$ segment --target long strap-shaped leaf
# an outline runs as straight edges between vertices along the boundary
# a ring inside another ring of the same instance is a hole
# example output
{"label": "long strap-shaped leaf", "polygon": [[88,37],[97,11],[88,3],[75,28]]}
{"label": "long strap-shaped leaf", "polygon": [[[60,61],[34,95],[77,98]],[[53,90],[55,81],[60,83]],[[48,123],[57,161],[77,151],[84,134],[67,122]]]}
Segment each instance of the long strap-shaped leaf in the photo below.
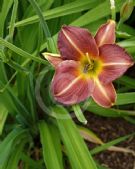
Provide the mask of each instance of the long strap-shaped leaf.
{"label": "long strap-shaped leaf", "polygon": [[[98,105],[92,100],[89,99],[87,102],[88,104],[85,103],[83,107],[84,110],[87,110],[96,114],[107,117],[116,117],[131,116],[135,116],[135,111],[133,110],[123,110],[116,108],[104,108]],[[117,94],[117,99],[115,105],[119,105],[134,104],[135,102],[135,92],[130,92],[128,93],[121,93]]]}
{"label": "long strap-shaped leaf", "polygon": [[28,135],[27,130],[25,130],[21,128],[16,128],[18,129],[15,129],[9,133],[6,137],[0,144],[0,169],[1,169],[2,166],[2,169],[4,169],[4,167],[7,163],[9,160],[11,154],[15,147],[18,143],[20,141],[24,139],[25,138],[27,138],[28,141]]}
{"label": "long strap-shaped leaf", "polygon": [[4,169],[18,169],[18,164],[21,157],[21,154],[25,145],[27,141],[26,137],[25,139],[22,139],[19,143],[19,144],[12,153],[13,155],[12,154],[8,161],[7,167]]}
{"label": "long strap-shaped leaf", "polygon": [[38,4],[35,0],[29,0],[29,1],[33,7],[38,16],[39,16],[40,22],[42,26],[45,36],[47,39],[48,49],[52,51],[53,52],[57,52],[55,43],[54,42],[52,36],[51,38],[51,33],[50,32],[47,24],[45,19],[44,18],[44,17],[40,8]]}
{"label": "long strap-shaped leaf", "polygon": [[6,19],[8,13],[13,3],[13,0],[4,0],[3,3],[1,1],[2,5],[1,3],[2,7],[2,9],[0,13],[0,36],[3,37],[4,27],[4,26]]}
{"label": "long strap-shaped leaf", "polygon": [[[73,25],[79,26],[83,26],[91,23],[108,15],[111,13],[109,1],[106,1],[100,4],[96,7],[91,10],[90,10],[86,13],[80,17],[76,20],[71,23]],[[116,7],[116,12],[118,12],[119,11],[122,4],[123,4],[124,0],[117,0]]]}
{"label": "long strap-shaped leaf", "polygon": [[6,119],[8,115],[8,111],[6,107],[0,102],[0,136],[2,133],[3,129]]}
{"label": "long strap-shaped leaf", "polygon": [[114,140],[107,143],[101,145],[97,147],[92,150],[91,149],[91,154],[95,155],[96,154],[101,152],[109,148],[110,147],[111,149],[111,146],[115,145],[123,141],[124,141],[132,136],[134,136],[135,134],[135,133],[133,133],[122,137],[120,137]]}
{"label": "long strap-shaped leaf", "polygon": [[42,63],[46,65],[48,63],[46,61],[42,59],[32,55],[33,54],[30,54],[23,50],[10,43],[5,40],[1,38],[0,39],[0,44],[8,48],[19,55],[23,57],[28,58],[37,62]]}
{"label": "long strap-shaped leaf", "polygon": [[[98,4],[99,2],[100,4],[100,0],[82,0],[84,1],[80,0],[77,0],[70,3],[66,4],[65,4],[62,6],[57,7],[52,9],[50,9],[45,12],[43,12],[43,15],[45,18],[47,20],[55,18],[62,16],[64,16],[75,13],[80,12],[86,10],[90,8],[92,8]],[[17,27],[22,26],[28,25],[36,22],[39,22],[39,17],[36,15],[33,16],[20,21],[16,22],[15,26]]]}
{"label": "long strap-shaped leaf", "polygon": [[63,169],[62,160],[62,156],[60,142],[59,134],[56,128],[53,127],[55,126],[52,126],[43,121],[42,120],[39,124],[39,128],[40,132],[41,142],[43,149],[44,163],[45,161],[46,167],[48,169]]}
{"label": "long strap-shaped leaf", "polygon": [[[70,161],[70,163],[73,169],[97,169],[97,168],[82,138],[80,135],[78,130],[75,124],[72,120],[70,116],[65,108],[61,106],[57,106],[52,108],[53,113],[55,114],[57,119],[57,123],[62,139],[63,142],[66,150],[66,152]],[[65,116],[65,120],[64,118]]]}

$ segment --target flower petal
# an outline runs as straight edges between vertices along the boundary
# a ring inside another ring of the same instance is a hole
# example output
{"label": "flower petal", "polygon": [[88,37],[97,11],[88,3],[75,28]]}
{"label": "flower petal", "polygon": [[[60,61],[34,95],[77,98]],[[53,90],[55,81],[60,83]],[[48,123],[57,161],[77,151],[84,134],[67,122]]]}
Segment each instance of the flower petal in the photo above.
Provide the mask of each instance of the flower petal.
{"label": "flower petal", "polygon": [[94,86],[93,83],[94,82],[90,79],[85,78],[83,75],[79,73],[78,68],[80,66],[78,62],[71,60],[66,60],[68,61],[64,61],[57,67],[56,72],[53,79],[51,89],[56,101],[66,105],[70,105],[78,103],[85,100],[86,99],[90,96]]}
{"label": "flower petal", "polygon": [[99,79],[104,83],[109,83],[116,79],[125,73],[127,69],[133,65],[134,63],[130,56],[129,56],[125,50],[117,45],[106,44],[108,45],[104,45],[99,49],[100,53],[100,59],[101,59],[103,63],[103,67],[102,71],[99,76]]}
{"label": "flower petal", "polygon": [[93,98],[95,102],[103,107],[110,107],[114,105],[116,98],[116,94],[113,84],[111,83],[105,85],[101,83],[97,78],[95,81],[95,85],[94,90],[92,94],[92,98]]}
{"label": "flower petal", "polygon": [[61,63],[63,61],[60,55],[59,54],[55,54],[44,52],[46,53],[42,53],[45,58],[55,67],[57,67],[59,63]]}
{"label": "flower petal", "polygon": [[105,44],[111,44],[115,43],[115,21],[111,20],[110,19],[107,23],[102,25],[97,32],[95,38],[96,42],[98,46],[101,46]]}
{"label": "flower petal", "polygon": [[58,47],[60,51],[60,53],[63,59],[70,60],[75,60],[77,61],[87,53],[90,55],[94,56],[98,56],[98,49],[95,40],[92,36],[88,31],[89,30],[81,28],[70,26],[63,26],[60,32],[59,31],[58,40]]}

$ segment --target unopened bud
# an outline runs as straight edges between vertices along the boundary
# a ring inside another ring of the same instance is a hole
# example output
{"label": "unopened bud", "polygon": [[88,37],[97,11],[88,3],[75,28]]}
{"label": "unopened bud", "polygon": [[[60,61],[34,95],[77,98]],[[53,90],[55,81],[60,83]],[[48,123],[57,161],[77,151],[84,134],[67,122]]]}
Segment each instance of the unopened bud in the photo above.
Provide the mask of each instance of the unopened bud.
{"label": "unopened bud", "polygon": [[120,11],[120,17],[122,21],[123,22],[127,20],[130,16],[132,12],[134,7],[134,3],[133,0],[127,0],[123,5]]}

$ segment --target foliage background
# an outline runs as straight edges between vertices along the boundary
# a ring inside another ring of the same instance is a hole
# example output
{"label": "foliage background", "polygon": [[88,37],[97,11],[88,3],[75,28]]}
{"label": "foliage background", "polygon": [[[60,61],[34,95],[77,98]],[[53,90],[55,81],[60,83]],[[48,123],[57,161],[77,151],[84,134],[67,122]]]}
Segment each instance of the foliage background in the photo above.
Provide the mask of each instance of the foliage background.
{"label": "foliage background", "polygon": [[[45,51],[53,52],[57,52],[57,34],[63,24],[88,28],[94,36],[97,29],[101,24],[106,22],[111,16],[110,4],[109,0],[34,0],[0,0],[0,153],[0,169],[15,169],[19,168],[30,169],[30,168],[37,169],[47,168],[48,169],[62,169],[68,167],[74,169],[102,169],[102,167],[93,160],[92,155],[106,149],[110,146],[124,140],[134,134],[129,135],[100,146],[90,152],[87,147],[79,132],[80,130],[85,131],[85,137],[88,136],[96,141],[100,140],[90,131],[80,129],[72,120],[73,112],[72,107],[63,107],[55,103],[49,92],[49,85],[53,75],[54,71],[47,61],[43,57],[41,53]],[[122,77],[114,82],[117,89],[118,96],[116,104],[113,108],[108,109],[102,108],[97,105],[90,99],[80,105],[83,111],[87,110],[93,113],[103,116],[108,116],[113,118],[120,117],[125,119],[134,124],[135,106],[135,83],[134,66]],[[135,58],[135,11],[133,11],[129,19],[120,25],[116,32],[118,44],[123,47]],[[117,16],[115,21],[119,22],[120,16],[119,12],[125,0],[115,0]],[[76,111],[81,111],[77,109]]]}

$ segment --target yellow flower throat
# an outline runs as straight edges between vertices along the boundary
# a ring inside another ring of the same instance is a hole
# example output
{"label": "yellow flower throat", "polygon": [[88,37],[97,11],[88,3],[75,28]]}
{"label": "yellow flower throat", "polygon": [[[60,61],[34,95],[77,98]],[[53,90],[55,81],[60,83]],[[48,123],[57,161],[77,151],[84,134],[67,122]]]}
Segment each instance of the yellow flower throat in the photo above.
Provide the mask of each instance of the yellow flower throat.
{"label": "yellow flower throat", "polygon": [[102,69],[102,62],[103,61],[99,60],[99,58],[93,58],[95,59],[91,58],[93,59],[90,58],[88,53],[87,52],[84,58],[81,62],[82,66],[82,72],[85,76],[92,77],[98,76]]}

